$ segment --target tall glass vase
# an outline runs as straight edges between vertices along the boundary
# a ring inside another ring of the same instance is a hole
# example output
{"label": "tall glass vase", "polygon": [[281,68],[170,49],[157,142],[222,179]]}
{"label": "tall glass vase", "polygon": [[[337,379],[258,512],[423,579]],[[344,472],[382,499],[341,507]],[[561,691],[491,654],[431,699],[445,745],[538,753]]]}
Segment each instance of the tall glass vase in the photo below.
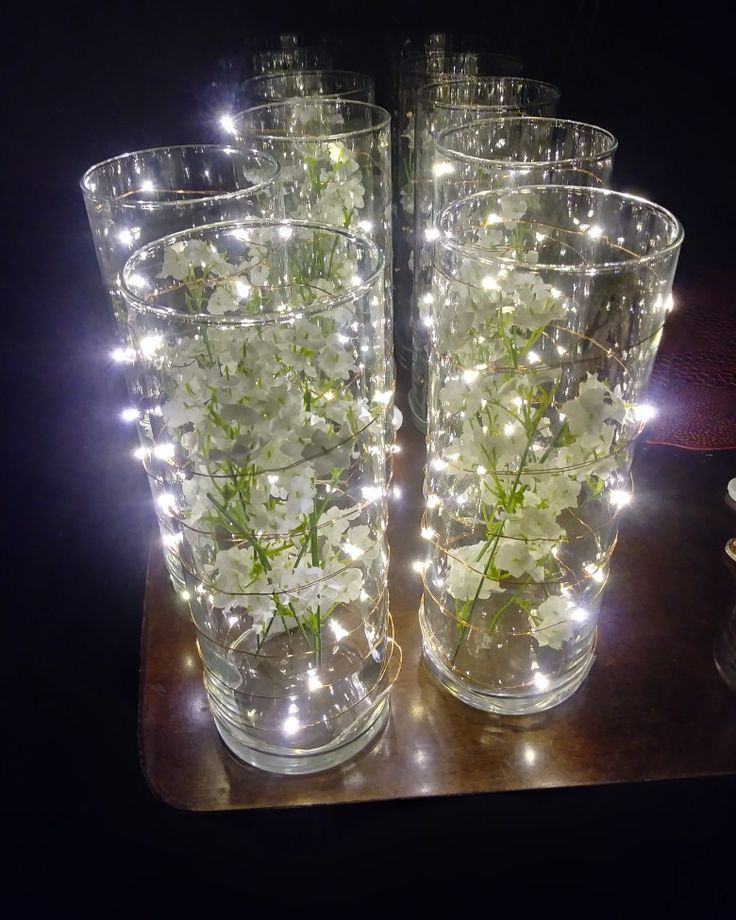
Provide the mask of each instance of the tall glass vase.
{"label": "tall glass vase", "polygon": [[383,311],[383,259],[373,242],[346,231],[305,222],[256,220],[215,225],[175,235],[144,247],[126,265],[124,282],[131,343],[136,352],[141,387],[156,410],[151,419],[157,473],[167,489],[166,512],[179,527],[178,551],[186,578],[211,711],[222,739],[238,757],[265,770],[300,774],[325,769],[353,755],[372,739],[388,717],[388,693],[399,669],[400,653],[393,642],[387,591],[388,549],[386,542],[387,505],[383,463],[387,405]]}
{"label": "tall glass vase", "polygon": [[[395,317],[396,358],[407,370],[411,368],[412,339],[411,334],[411,307],[413,262],[415,155],[415,122],[418,90],[427,84],[482,74],[517,75],[524,69],[521,61],[508,55],[468,51],[450,51],[442,49],[419,55],[410,55],[401,59],[398,92],[398,114],[396,120],[395,195],[397,214],[395,229],[395,288],[396,292]],[[444,32],[428,37],[434,41],[445,41],[449,38]]]}
{"label": "tall glass vase", "polygon": [[375,100],[375,81],[368,75],[349,71],[333,70],[300,70],[288,72],[269,73],[249,78],[242,83],[239,89],[239,109],[298,98],[318,96],[320,97],[350,99],[373,104]]}
{"label": "tall glass vase", "polygon": [[180,592],[186,589],[175,545],[178,535],[170,519],[162,512],[160,483],[150,470],[151,439],[149,411],[142,393],[135,388],[136,376],[131,368],[136,356],[128,346],[126,308],[120,289],[123,265],[133,252],[145,244],[180,230],[218,221],[255,216],[279,217],[282,212],[279,165],[266,154],[228,146],[206,145],[186,145],[151,149],[122,155],[93,166],[82,176],[81,185],[102,279],[111,305],[117,344],[112,358],[121,365],[128,379],[131,404],[123,413],[123,417],[137,423],[141,446],[138,452],[148,472],[168,570],[175,588]]}
{"label": "tall glass vase", "polygon": [[[285,215],[291,218],[314,220],[332,225],[356,230],[374,241],[384,256],[384,313],[387,381],[384,390],[393,393],[394,386],[392,284],[391,274],[392,256],[390,117],[383,108],[354,100],[311,97],[270,104],[247,109],[234,117],[232,126],[235,142],[267,153],[279,162],[282,171]],[[389,429],[386,442],[389,452],[393,449],[393,408],[389,407]]]}
{"label": "tall glass vase", "polygon": [[518,714],[542,711],[563,701],[581,684],[593,662],[598,614],[616,540],[619,510],[632,500],[630,469],[636,436],[653,409],[640,401],[660,339],[683,233],[679,222],[663,208],[635,197],[596,188],[540,185],[479,193],[450,205],[440,217],[431,320],[428,455],[425,483],[426,511],[422,532],[428,546],[420,620],[426,665],[449,691],[472,706],[499,713]]}
{"label": "tall glass vase", "polygon": [[[414,425],[424,432],[426,425],[427,392],[428,306],[431,296],[431,282],[434,216],[455,200],[486,189],[538,184],[560,184],[605,187],[609,184],[617,142],[610,133],[601,128],[568,120],[529,116],[495,117],[447,128],[441,127],[444,122],[469,117],[464,108],[432,111],[430,106],[430,126],[434,140],[425,137],[418,144],[422,151],[421,169],[422,177],[416,188],[415,279],[412,306],[412,379],[409,400]],[[426,87],[427,94],[435,94],[435,87]],[[436,87],[441,95],[446,95],[444,86]],[[454,86],[447,85],[451,95],[456,95]],[[526,94],[545,93],[538,88]],[[505,81],[498,81],[499,91]]]}

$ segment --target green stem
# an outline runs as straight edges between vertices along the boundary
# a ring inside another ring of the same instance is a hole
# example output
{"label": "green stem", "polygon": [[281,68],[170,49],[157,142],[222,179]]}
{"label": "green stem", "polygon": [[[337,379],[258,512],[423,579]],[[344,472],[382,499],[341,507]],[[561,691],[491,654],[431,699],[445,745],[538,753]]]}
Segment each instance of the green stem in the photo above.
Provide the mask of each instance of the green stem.
{"label": "green stem", "polygon": [[[467,617],[463,622],[450,662],[451,666],[455,663],[460,647],[470,625],[483,584],[493,563],[499,542],[503,532],[504,521],[502,521],[497,534],[487,544],[490,549],[489,557],[476,591]],[[509,493],[509,503],[513,500],[535,435],[544,413],[554,397],[555,387],[549,393],[545,404],[541,405],[533,419],[533,426],[528,435],[528,439],[511,489]],[[482,552],[486,553],[486,546]]]}

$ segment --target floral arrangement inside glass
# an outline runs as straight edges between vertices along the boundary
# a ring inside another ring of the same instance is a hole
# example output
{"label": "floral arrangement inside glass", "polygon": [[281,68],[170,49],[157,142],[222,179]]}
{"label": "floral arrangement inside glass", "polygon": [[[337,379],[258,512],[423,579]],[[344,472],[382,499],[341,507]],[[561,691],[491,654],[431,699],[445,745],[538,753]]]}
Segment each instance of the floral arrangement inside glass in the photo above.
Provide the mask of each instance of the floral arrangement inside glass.
{"label": "floral arrangement inside glass", "polygon": [[334,765],[363,748],[383,725],[388,713],[388,693],[399,669],[400,653],[392,642],[387,589],[385,416],[393,394],[386,390],[382,255],[370,241],[343,230],[297,221],[255,221],[214,225],[162,239],[138,252],[125,266],[124,289],[141,388],[146,396],[165,509],[181,533],[177,548],[187,584],[211,710],[223,740],[244,761],[275,772],[310,772]]}
{"label": "floral arrangement inside glass", "polygon": [[446,688],[472,706],[500,713],[520,714],[544,710],[563,701],[581,684],[593,662],[597,616],[616,538],[618,512],[631,498],[630,467],[635,438],[652,409],[640,401],[656,353],[682,237],[681,225],[668,211],[641,199],[601,189],[550,185],[483,192],[451,204],[440,217],[432,302],[427,466],[425,482],[426,513],[421,534],[429,543],[420,616],[426,662]]}
{"label": "floral arrangement inside glass", "polygon": [[[386,383],[384,391],[393,393],[394,383],[391,182],[390,116],[383,108],[353,99],[306,97],[246,109],[232,117],[229,131],[235,143],[267,153],[280,164],[286,217],[314,221],[354,230],[374,241],[384,257],[384,331]],[[394,445],[394,410],[392,402],[387,411],[387,469],[389,476]]]}

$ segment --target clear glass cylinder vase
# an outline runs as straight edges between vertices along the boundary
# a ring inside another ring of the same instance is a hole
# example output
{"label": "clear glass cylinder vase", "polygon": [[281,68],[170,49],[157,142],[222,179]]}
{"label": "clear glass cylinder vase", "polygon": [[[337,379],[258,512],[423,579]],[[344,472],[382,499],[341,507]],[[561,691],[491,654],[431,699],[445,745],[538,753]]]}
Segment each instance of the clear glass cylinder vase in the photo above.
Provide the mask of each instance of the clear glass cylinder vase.
{"label": "clear glass cylinder vase", "polygon": [[[123,417],[137,423],[140,443],[137,455],[144,458],[152,452],[151,433],[143,395],[137,388],[137,376],[132,367],[136,355],[128,346],[126,306],[120,290],[123,266],[134,251],[148,243],[178,231],[213,222],[251,217],[280,217],[283,210],[278,162],[266,154],[230,146],[210,145],[185,145],[156,148],[125,154],[91,166],[80,181],[101,275],[112,309],[116,346],[111,355],[122,367],[128,383],[131,405],[124,410]],[[148,472],[167,568],[175,588],[180,592],[186,589],[179,561],[172,547],[178,537],[170,519],[162,513],[160,503],[161,491],[157,478]]]}
{"label": "clear glass cylinder vase", "polygon": [[314,97],[351,99],[372,104],[375,100],[375,81],[368,75],[349,71],[335,70],[300,70],[296,71],[262,74],[243,81],[239,89],[239,109],[306,97]]}
{"label": "clear glass cylinder vase", "polygon": [[426,509],[422,532],[428,545],[420,619],[425,660],[436,678],[454,695],[479,709],[508,714],[536,713],[562,702],[581,684],[593,662],[598,613],[615,543],[620,509],[632,499],[630,468],[636,437],[653,408],[641,402],[661,334],[682,237],[679,221],[661,207],[631,196],[591,187],[539,186],[483,192],[450,205],[440,217],[431,320],[428,455],[425,483]]}
{"label": "clear glass cylinder vase", "polygon": [[141,250],[127,263],[124,280],[131,346],[136,350],[140,384],[151,407],[155,471],[166,490],[165,510],[178,527],[177,550],[186,579],[211,710],[222,739],[239,758],[264,769],[284,773],[312,772],[338,764],[369,742],[388,718],[388,694],[399,668],[400,653],[393,642],[388,602],[387,493],[384,462],[387,405],[383,305],[383,258],[373,243],[348,231],[297,221],[252,221],[215,225],[165,238]]}
{"label": "clear glass cylinder vase", "polygon": [[[427,84],[483,74],[518,75],[524,70],[521,61],[509,55],[472,51],[451,51],[444,47],[425,54],[410,54],[401,58],[399,69],[398,92],[398,107],[395,130],[395,195],[397,214],[395,229],[395,334],[397,359],[407,370],[411,368],[412,339],[411,334],[411,305],[413,262],[415,156],[415,123],[417,108],[417,92]],[[427,36],[427,41],[445,43],[451,39],[445,32]]]}
{"label": "clear glass cylinder vase", "polygon": [[[415,274],[412,306],[412,374],[409,400],[413,423],[424,432],[426,424],[428,339],[426,334],[431,284],[434,226],[434,217],[453,201],[487,189],[539,184],[558,184],[605,187],[609,184],[617,142],[611,133],[598,127],[574,121],[529,115],[495,117],[467,123],[467,113],[441,108],[438,115],[430,114],[432,139],[425,137],[419,145],[426,154],[422,160],[422,181],[417,183],[416,196]],[[459,117],[466,121],[452,127],[441,127],[445,121],[454,121]],[[545,93],[542,83],[537,89],[526,90],[527,96]],[[443,87],[438,86],[441,95],[447,95]]]}
{"label": "clear glass cylinder vase", "polygon": [[[384,391],[394,393],[393,326],[391,174],[390,116],[383,108],[355,100],[312,97],[279,102],[247,109],[232,119],[232,135],[238,144],[264,151],[281,165],[285,217],[312,220],[356,231],[374,241],[384,257],[384,314],[387,380]],[[389,427],[387,432],[388,468],[393,444],[393,404],[387,415]]]}

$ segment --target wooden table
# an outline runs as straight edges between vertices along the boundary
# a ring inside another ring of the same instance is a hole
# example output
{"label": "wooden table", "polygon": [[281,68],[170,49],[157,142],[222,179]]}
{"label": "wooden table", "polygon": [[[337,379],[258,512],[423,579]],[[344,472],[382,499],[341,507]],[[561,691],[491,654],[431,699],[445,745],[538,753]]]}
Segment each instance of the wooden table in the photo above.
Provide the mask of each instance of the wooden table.
{"label": "wooden table", "polygon": [[221,743],[208,709],[190,621],[170,586],[156,539],[151,548],[145,599],[139,705],[140,753],[145,774],[154,793],[176,809],[214,811],[371,801],[736,774],[736,697],[722,684],[712,660],[712,643],[733,607],[736,569],[724,554],[725,541],[736,532],[736,506],[725,497],[727,480],[736,474],[734,452],[707,454],[641,445],[634,469],[636,496],[623,521],[602,608],[596,663],[582,687],[565,703],[541,715],[511,718],[489,715],[463,705],[435,684],[422,663],[417,613],[421,584],[410,563],[423,555],[418,537],[424,444],[405,414],[394,478],[402,497],[392,501],[389,539],[391,546],[390,596],[397,637],[403,649],[404,666],[392,693],[390,722],[371,747],[354,760],[320,774],[297,777],[272,775],[239,763]]}

